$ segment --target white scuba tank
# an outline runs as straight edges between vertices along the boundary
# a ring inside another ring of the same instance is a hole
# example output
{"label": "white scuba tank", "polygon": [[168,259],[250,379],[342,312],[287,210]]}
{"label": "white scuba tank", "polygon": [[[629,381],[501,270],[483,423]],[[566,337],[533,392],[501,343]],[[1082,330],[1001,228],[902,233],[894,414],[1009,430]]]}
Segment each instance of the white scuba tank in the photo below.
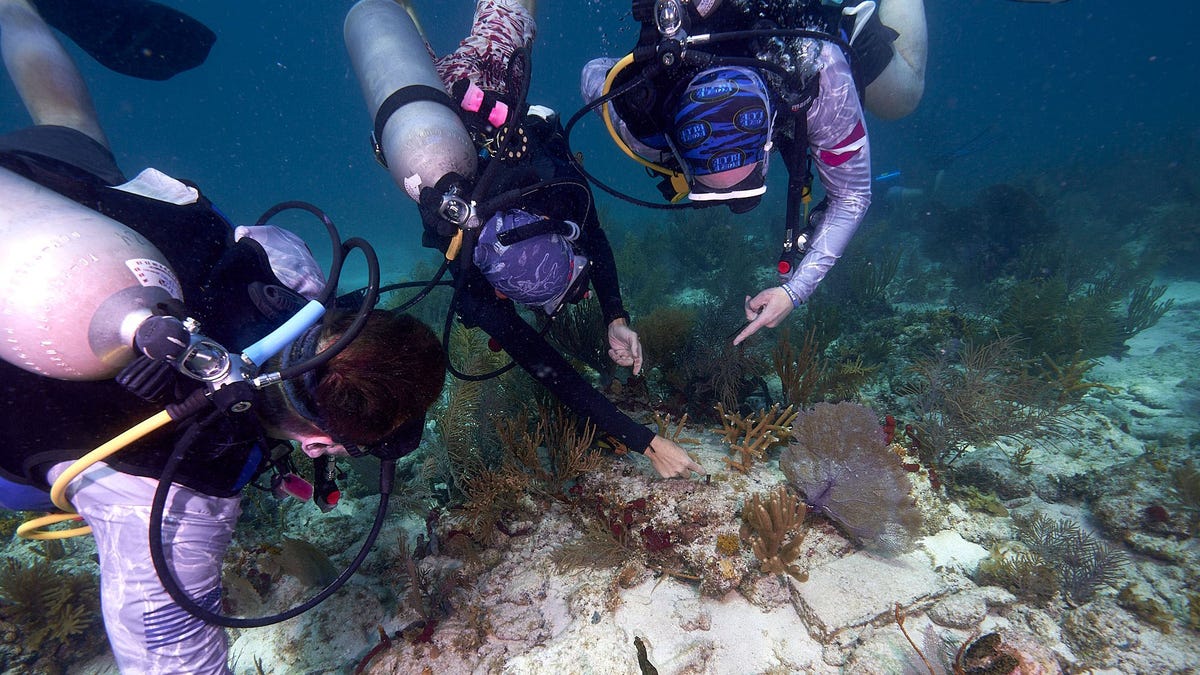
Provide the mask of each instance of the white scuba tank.
{"label": "white scuba tank", "polygon": [[[406,10],[393,0],[362,0],[351,8],[344,23],[344,40],[373,120],[385,100],[395,92],[409,85],[424,85],[444,91],[444,85],[437,74],[420,32]],[[475,148],[464,126],[455,111],[438,102],[419,100],[405,104],[393,113],[383,129],[382,137],[377,140],[387,160],[388,169],[396,183],[416,201],[421,188],[433,186],[450,171],[471,179],[477,170]]]}
{"label": "white scuba tank", "polygon": [[183,300],[180,283],[164,257],[146,238],[124,225],[10,171],[0,168],[0,293],[0,358],[25,370],[58,379],[73,380],[99,380],[111,378],[133,358],[133,334],[155,305],[173,298]]}

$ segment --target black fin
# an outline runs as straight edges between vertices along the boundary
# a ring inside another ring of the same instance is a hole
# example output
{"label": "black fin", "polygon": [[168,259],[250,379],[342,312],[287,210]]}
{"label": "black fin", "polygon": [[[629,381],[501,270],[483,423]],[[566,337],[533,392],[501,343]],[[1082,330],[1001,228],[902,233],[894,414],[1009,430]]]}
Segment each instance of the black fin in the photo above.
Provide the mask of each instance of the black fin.
{"label": "black fin", "polygon": [[203,63],[216,39],[216,34],[202,23],[179,11],[150,0],[32,0],[45,21],[69,37],[82,49],[107,68],[126,75],[149,80],[165,80]]}

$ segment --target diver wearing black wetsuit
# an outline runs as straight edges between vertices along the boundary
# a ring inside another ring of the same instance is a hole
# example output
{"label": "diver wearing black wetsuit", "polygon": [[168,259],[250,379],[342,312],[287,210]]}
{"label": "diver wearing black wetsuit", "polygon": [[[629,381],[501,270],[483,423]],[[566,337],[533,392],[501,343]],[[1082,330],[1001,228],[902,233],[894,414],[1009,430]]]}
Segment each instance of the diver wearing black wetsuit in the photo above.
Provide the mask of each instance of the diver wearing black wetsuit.
{"label": "diver wearing black wetsuit", "polygon": [[[524,369],[564,404],[631,449],[640,451],[648,447],[655,434],[649,429],[633,421],[594,387],[518,313],[512,300],[500,299],[478,268],[471,265],[460,293],[456,310],[465,326],[482,328]],[[589,203],[591,196],[575,189],[558,191],[552,189],[534,195],[524,202],[527,208],[552,218],[577,221],[582,229],[575,245],[591,262],[590,278],[606,326],[618,319],[629,319],[629,314],[624,309],[613,252],[593,206]],[[522,123],[529,137],[528,161],[512,167],[506,166],[501,179],[508,186],[530,185],[553,178],[572,178],[585,187],[584,179],[569,161],[561,125],[530,114]]]}
{"label": "diver wearing black wetsuit", "polygon": [[[641,347],[622,304],[613,253],[596,214],[589,185],[571,163],[562,128],[554,112],[541,106],[516,109],[527,145],[519,158],[489,159],[492,150],[478,134],[474,140],[479,151],[482,174],[488,162],[504,161],[490,187],[489,196],[552,179],[569,179],[572,185],[536,190],[521,199],[521,207],[542,217],[579,224],[580,234],[572,247],[590,262],[590,279],[604,315],[611,358],[622,365],[633,365],[635,374],[641,365]],[[518,314],[512,300],[500,298],[481,270],[470,265],[462,279],[462,288],[455,308],[465,325],[481,327],[525,370],[578,415],[589,418],[598,428],[635,452],[643,452],[662,477],[685,477],[706,471],[672,441],[633,421],[587,381]],[[529,0],[478,0],[471,32],[453,52],[438,58],[426,43],[438,75],[453,99],[461,99],[461,87],[468,82],[489,96],[504,100],[519,98],[517,82],[507,82],[515,54],[533,41],[537,29]],[[446,251],[448,236],[422,207],[426,228],[423,244]],[[460,112],[468,129],[497,133],[487,111],[476,108],[478,120]],[[380,2],[379,11],[404,12],[400,7]],[[509,106],[524,105],[524,101],[508,101]],[[499,140],[493,137],[486,141],[494,146]],[[479,214],[481,222],[493,214]]]}

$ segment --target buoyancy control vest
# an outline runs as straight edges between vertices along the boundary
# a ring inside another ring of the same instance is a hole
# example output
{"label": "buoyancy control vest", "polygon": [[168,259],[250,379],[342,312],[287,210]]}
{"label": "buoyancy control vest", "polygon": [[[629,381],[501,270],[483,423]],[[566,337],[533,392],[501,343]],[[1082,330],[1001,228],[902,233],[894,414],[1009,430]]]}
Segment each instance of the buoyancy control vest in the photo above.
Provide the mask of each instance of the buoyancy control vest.
{"label": "buoyancy control vest", "polygon": [[[577,222],[585,231],[600,225],[586,180],[572,162],[561,123],[549,110],[532,107],[489,91],[482,91],[465,79],[451,86],[451,100],[464,101],[469,86],[483,101],[477,106],[459,107],[458,113],[478,152],[479,170],[483,174],[494,161],[503,164],[499,171],[494,171],[484,200],[530,189],[529,193],[509,201],[553,220]],[[424,203],[422,213],[425,230],[422,245],[445,251],[452,234]],[[505,125],[496,125],[498,108],[518,117],[516,123],[511,126],[513,138],[507,141],[503,136]],[[493,213],[480,213],[481,220],[485,220]]]}
{"label": "buoyancy control vest", "polygon": [[[263,247],[248,237],[234,243],[232,226],[203,195],[193,204],[177,205],[114,189],[94,175],[58,159],[24,151],[0,152],[0,165],[119,222],[149,239],[167,258],[181,283],[189,314],[199,320],[208,336],[236,352],[283,322],[296,305],[295,294],[275,277]],[[0,406],[5,412],[0,434],[6,441],[0,449],[0,475],[16,482],[45,487],[45,470],[52,464],[77,458],[128,428],[130,424],[162,410],[162,402],[145,402],[112,380],[84,382],[53,379],[22,370],[5,362],[0,364]],[[251,477],[258,462],[261,433],[252,415],[243,420],[224,415],[203,431],[176,480],[189,487],[214,496],[232,496]],[[156,432],[108,460],[120,470],[155,478],[176,436],[186,429],[187,422]],[[202,384],[180,377],[174,395],[181,399]]]}

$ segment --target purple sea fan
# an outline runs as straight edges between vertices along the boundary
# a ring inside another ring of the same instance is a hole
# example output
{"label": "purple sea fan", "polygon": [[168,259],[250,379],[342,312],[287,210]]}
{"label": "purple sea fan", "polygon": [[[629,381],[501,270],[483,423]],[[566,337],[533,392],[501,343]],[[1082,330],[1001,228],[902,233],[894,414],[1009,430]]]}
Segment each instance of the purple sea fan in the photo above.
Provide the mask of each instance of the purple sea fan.
{"label": "purple sea fan", "polygon": [[803,495],[808,505],[833,520],[844,532],[864,545],[891,554],[909,550],[922,524],[922,517],[910,495],[911,482],[897,458],[888,448],[876,414],[869,407],[849,402],[834,404],[818,403],[811,410],[800,413],[793,425],[793,441],[780,457],[780,467],[791,485]]}

